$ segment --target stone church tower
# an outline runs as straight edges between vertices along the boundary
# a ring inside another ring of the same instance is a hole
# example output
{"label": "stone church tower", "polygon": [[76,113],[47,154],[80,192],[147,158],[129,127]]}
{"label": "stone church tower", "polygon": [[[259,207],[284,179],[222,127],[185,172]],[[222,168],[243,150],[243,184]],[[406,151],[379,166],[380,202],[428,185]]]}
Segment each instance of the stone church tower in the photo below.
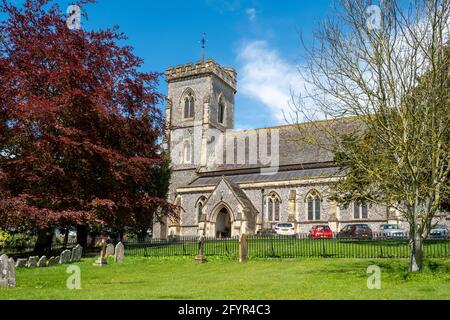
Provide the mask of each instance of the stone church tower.
{"label": "stone church tower", "polygon": [[[189,183],[195,179],[197,173],[206,165],[207,151],[212,139],[208,135],[212,131],[223,132],[234,129],[234,117],[237,76],[236,71],[232,68],[219,66],[214,60],[208,60],[204,63],[200,61],[194,64],[179,65],[175,68],[169,67],[166,72],[166,79],[168,83],[168,95],[166,109],[166,131],[164,147],[171,156],[173,172],[169,194],[169,200],[182,207],[181,200],[177,199],[176,189]],[[168,228],[160,227],[158,223],[154,229],[154,236],[164,238],[168,233],[178,234],[177,226],[181,223],[167,221]]]}

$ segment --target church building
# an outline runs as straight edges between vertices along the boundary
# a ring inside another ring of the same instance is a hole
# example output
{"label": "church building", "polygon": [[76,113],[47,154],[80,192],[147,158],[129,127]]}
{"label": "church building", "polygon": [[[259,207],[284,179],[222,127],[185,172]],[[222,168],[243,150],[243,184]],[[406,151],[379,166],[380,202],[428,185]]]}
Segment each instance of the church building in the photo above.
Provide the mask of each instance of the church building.
{"label": "church building", "polygon": [[342,172],[334,164],[332,154],[300,138],[299,125],[291,125],[243,131],[234,131],[235,108],[242,108],[246,106],[235,106],[235,95],[237,91],[237,73],[233,68],[221,66],[213,60],[183,65],[167,69],[168,94],[166,110],[167,129],[164,146],[171,156],[173,170],[169,200],[180,207],[180,221],[167,221],[163,224],[155,224],[152,237],[163,238],[170,236],[195,236],[204,234],[209,237],[231,237],[246,233],[252,235],[260,230],[273,228],[277,223],[293,223],[297,233],[307,233],[315,224],[328,224],[336,233],[348,223],[367,223],[376,233],[382,223],[399,223],[399,217],[385,209],[359,202],[343,208],[327,198],[327,187]]}

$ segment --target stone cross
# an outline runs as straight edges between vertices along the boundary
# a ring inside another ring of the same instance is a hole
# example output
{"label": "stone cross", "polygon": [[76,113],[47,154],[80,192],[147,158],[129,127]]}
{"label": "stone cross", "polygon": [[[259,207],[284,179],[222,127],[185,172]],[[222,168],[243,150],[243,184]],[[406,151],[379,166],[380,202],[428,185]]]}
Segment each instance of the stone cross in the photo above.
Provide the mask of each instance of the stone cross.
{"label": "stone cross", "polygon": [[206,239],[207,238],[203,235],[201,235],[198,240],[198,254],[196,258],[195,259],[196,262],[201,264],[207,262],[207,260],[204,253],[204,247]]}
{"label": "stone cross", "polygon": [[107,247],[105,239],[104,241],[103,239],[101,245],[100,258],[95,261],[94,266],[102,266],[107,265]]}
{"label": "stone cross", "polygon": [[242,234],[240,237],[239,242],[239,259],[241,263],[246,262],[248,259],[248,237],[246,234]]}

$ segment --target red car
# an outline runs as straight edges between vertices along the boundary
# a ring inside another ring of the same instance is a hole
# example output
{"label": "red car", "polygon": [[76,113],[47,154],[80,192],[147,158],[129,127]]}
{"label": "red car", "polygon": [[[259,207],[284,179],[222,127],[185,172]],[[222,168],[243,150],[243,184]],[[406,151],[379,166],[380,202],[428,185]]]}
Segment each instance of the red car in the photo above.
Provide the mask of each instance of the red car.
{"label": "red car", "polygon": [[333,237],[333,233],[329,226],[327,225],[316,225],[310,230],[309,234],[309,238],[314,239],[332,239]]}

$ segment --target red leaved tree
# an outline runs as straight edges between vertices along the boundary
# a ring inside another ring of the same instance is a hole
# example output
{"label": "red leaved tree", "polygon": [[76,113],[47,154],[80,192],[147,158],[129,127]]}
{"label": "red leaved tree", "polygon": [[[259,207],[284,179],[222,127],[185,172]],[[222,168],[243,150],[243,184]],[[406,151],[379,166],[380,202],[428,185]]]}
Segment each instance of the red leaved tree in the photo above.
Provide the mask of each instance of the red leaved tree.
{"label": "red leaved tree", "polygon": [[[118,228],[134,224],[137,212],[161,219],[163,215],[174,215],[173,207],[147,188],[151,173],[163,160],[160,144],[164,122],[157,105],[163,97],[156,91],[159,74],[141,72],[142,60],[134,55],[131,47],[118,45],[126,38],[116,28],[98,31],[70,30],[66,24],[67,16],[51,0],[27,0],[21,8],[3,0],[0,9],[7,17],[0,24],[0,227],[19,229],[38,229],[42,240],[51,228],[77,225],[80,232],[85,230],[90,223],[99,223]],[[94,0],[82,0],[77,5],[82,6]],[[86,239],[79,239],[83,246]]]}

